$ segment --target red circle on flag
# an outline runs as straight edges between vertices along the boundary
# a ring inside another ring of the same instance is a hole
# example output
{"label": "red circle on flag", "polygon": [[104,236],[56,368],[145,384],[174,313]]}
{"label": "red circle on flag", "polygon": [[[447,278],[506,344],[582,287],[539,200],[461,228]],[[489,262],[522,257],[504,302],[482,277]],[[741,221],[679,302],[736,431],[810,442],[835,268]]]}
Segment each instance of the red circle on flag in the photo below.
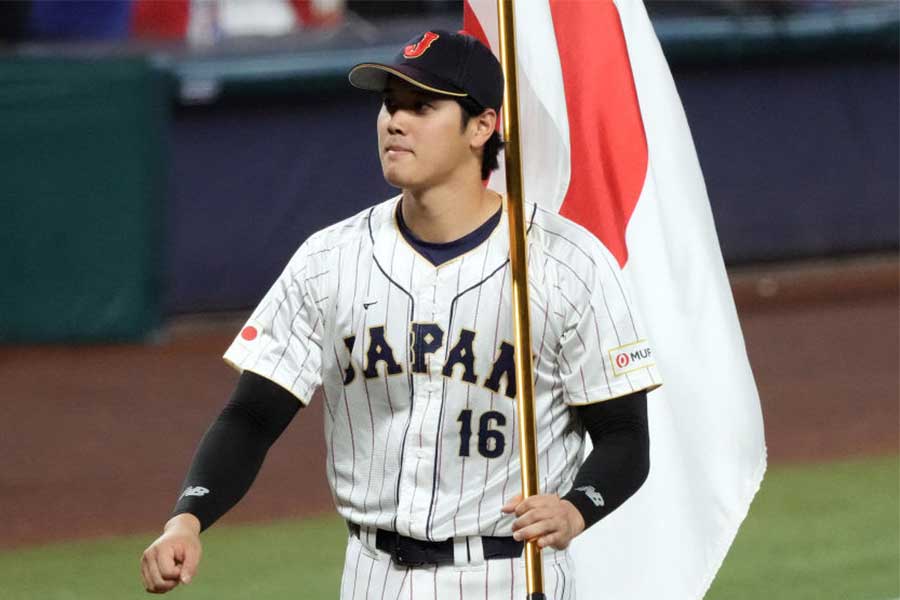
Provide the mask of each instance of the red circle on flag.
{"label": "red circle on flag", "polygon": [[252,326],[247,326],[242,330],[241,335],[242,338],[247,341],[252,341],[257,337],[258,333],[257,329]]}
{"label": "red circle on flag", "polygon": [[620,353],[615,359],[616,363],[619,368],[624,368],[629,364],[630,360],[628,355],[624,353]]}

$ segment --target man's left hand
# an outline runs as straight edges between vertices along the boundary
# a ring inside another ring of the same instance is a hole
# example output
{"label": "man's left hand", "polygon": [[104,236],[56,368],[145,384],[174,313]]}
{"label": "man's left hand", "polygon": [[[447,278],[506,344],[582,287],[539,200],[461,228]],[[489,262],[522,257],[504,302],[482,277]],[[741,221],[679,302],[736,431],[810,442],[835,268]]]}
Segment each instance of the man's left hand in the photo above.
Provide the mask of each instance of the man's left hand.
{"label": "man's left hand", "polygon": [[501,510],[505,513],[515,513],[518,518],[513,523],[513,537],[517,540],[535,541],[540,548],[549,546],[558,550],[566,549],[571,541],[585,529],[585,523],[583,517],[573,504],[566,500],[561,499],[557,494],[550,495],[534,495],[523,501],[521,495],[517,495],[504,505]]}

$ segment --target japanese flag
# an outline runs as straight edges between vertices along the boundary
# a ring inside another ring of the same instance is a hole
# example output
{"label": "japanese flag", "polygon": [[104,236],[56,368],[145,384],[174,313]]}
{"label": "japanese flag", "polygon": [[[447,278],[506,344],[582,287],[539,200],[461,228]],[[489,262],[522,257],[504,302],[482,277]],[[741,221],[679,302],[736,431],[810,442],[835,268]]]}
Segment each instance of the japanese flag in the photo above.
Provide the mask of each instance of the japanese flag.
{"label": "japanese flag", "polygon": [[[518,74],[525,197],[580,223],[594,233],[618,259],[649,332],[664,385],[649,395],[651,470],[646,484],[623,506],[574,541],[578,598],[609,600],[702,599],[715,576],[760,485],[767,464],[760,405],[722,259],[703,178],[680,98],[641,0],[528,0],[515,3]],[[486,42],[499,55],[496,0],[465,0],[465,30]],[[492,178],[492,187],[503,188],[503,172]]]}

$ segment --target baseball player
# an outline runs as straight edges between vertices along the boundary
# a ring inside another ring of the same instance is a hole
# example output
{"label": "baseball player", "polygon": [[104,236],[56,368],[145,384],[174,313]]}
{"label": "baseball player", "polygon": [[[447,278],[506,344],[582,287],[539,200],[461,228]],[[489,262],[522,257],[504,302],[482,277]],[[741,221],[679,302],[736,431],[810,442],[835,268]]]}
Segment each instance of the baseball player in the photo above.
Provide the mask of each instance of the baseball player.
{"label": "baseball player", "polygon": [[[348,522],[348,542],[340,598],[522,598],[525,594],[524,540],[533,540],[543,548],[545,594],[552,600],[574,597],[573,568],[566,548],[574,537],[613,511],[639,488],[649,471],[646,393],[661,384],[649,346],[615,260],[596,238],[576,224],[533,205],[526,205],[540,495],[521,501],[516,419],[517,405],[505,198],[484,186],[502,146],[496,127],[503,96],[503,71],[491,51],[470,35],[434,30],[410,40],[392,64],[363,63],[348,74],[352,85],[383,95],[377,122],[378,150],[385,179],[402,193],[311,236],[302,244],[225,353],[224,359],[242,373],[232,398],[201,441],[173,514],[161,536],[142,554],[142,576],[147,591],[164,592],[192,580],[202,552],[199,533],[232,507],[249,488],[270,446],[318,388],[323,393],[328,478],[338,513]],[[591,435],[593,450],[583,458],[585,434]]]}

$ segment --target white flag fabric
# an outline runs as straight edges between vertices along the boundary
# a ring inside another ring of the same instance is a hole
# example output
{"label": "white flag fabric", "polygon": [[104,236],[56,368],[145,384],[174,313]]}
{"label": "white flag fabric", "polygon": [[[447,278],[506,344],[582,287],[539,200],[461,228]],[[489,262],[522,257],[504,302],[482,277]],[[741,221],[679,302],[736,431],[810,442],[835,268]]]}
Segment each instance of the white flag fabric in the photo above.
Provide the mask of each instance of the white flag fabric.
{"label": "white flag fabric", "polygon": [[[650,335],[664,385],[648,396],[652,466],[647,482],[630,501],[574,541],[578,593],[580,600],[673,600],[702,598],[711,584],[760,485],[767,464],[760,404],[722,259],[700,166],[676,87],[641,0],[528,0],[515,3],[522,148],[525,197],[584,225],[602,240],[619,261]],[[465,0],[465,30],[483,40],[499,55],[496,0]],[[493,176],[492,187],[503,190],[503,172]]]}

